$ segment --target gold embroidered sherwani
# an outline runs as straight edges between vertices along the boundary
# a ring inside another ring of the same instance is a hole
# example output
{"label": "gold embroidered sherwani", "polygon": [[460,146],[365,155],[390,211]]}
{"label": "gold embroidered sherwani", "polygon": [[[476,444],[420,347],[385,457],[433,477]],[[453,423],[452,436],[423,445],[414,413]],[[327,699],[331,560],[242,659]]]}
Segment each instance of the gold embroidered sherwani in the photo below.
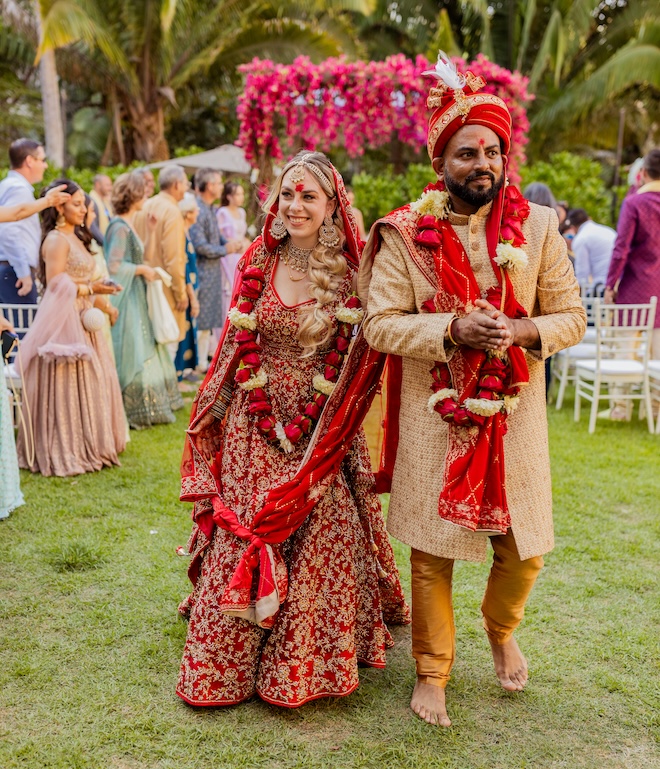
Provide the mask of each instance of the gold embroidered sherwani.
{"label": "gold embroidered sherwani", "polygon": [[[371,234],[363,258],[358,285],[364,302],[369,283],[364,333],[372,348],[403,357],[399,442],[393,477],[388,522],[389,532],[411,547],[440,557],[478,561],[485,559],[487,534],[473,532],[442,520],[437,512],[447,448],[448,427],[438,414],[427,411],[433,361],[446,361],[455,348],[443,342],[451,314],[431,314],[421,311],[422,304],[436,294],[436,280],[431,251],[414,244],[417,214],[406,210],[392,213]],[[506,487],[513,532],[521,560],[547,553],[554,546],[546,411],[544,361],[549,355],[579,342],[585,332],[586,318],[573,272],[553,209],[530,204],[531,212],[523,227],[529,264],[510,274],[516,297],[540,331],[541,350],[527,352],[529,384],[522,389],[520,403],[514,414],[508,417],[508,431],[504,439]],[[450,220],[466,251],[482,292],[497,283],[486,248],[486,219],[491,207],[489,203],[470,217],[450,213]]]}

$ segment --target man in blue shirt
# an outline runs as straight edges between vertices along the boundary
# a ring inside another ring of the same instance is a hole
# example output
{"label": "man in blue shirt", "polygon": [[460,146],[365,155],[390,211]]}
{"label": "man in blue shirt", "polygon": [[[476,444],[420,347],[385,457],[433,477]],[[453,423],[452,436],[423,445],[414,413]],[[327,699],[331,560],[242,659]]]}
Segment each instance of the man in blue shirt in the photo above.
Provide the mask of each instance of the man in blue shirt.
{"label": "man in blue shirt", "polygon": [[[37,292],[34,279],[38,264],[41,239],[41,229],[38,215],[35,214],[21,221],[0,224],[0,303],[37,303]],[[12,206],[35,201],[33,185],[42,181],[47,165],[43,146],[39,142],[28,139],[20,139],[12,143],[9,150],[10,170],[6,178],[0,182],[0,206]]]}
{"label": "man in blue shirt", "polygon": [[581,286],[593,289],[597,287],[604,289],[617,233],[611,227],[593,222],[584,209],[572,209],[568,213],[564,222],[562,234],[566,237],[573,235],[571,247],[575,258],[574,266],[577,279]]}

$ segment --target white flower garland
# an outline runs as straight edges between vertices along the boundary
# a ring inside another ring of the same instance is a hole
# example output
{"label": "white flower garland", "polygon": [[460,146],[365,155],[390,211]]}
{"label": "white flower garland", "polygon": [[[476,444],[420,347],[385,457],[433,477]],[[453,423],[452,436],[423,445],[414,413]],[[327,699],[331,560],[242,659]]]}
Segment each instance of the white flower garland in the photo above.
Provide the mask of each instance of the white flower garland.
{"label": "white flower garland", "polygon": [[260,368],[257,374],[253,373],[247,381],[239,383],[238,386],[245,391],[250,391],[259,388],[265,387],[268,381],[268,376],[264,370]]}
{"label": "white flower garland", "polygon": [[520,396],[504,396],[504,408],[509,416],[514,413],[518,406],[520,400]]}
{"label": "white flower garland", "polygon": [[281,422],[277,421],[275,425],[275,432],[282,448],[287,454],[292,452],[294,448],[293,444],[287,437],[283,426]]}
{"label": "white flower garland", "polygon": [[433,189],[423,193],[419,199],[411,204],[411,209],[421,216],[430,214],[439,219],[447,219],[450,209],[450,201],[449,194],[445,191]]}
{"label": "white flower garland", "polygon": [[465,408],[471,412],[486,417],[493,416],[503,409],[505,404],[503,400],[492,400],[481,398],[469,398],[464,401]]}
{"label": "white flower garland", "polygon": [[427,405],[429,413],[433,413],[435,405],[446,398],[452,398],[455,402],[458,397],[458,392],[454,389],[444,388],[430,395]]}
{"label": "white flower garland", "polygon": [[358,325],[362,320],[364,315],[364,311],[358,308],[354,309],[351,309],[345,306],[341,306],[337,311],[335,316],[338,321],[344,323],[348,323],[352,325]]}
{"label": "white flower garland", "polygon": [[520,248],[514,247],[510,242],[505,242],[497,245],[496,250],[496,256],[494,260],[497,264],[513,272],[517,269],[526,267],[528,264],[528,255]]}
{"label": "white flower garland", "polygon": [[313,385],[314,389],[323,394],[327,396],[331,395],[335,387],[335,383],[333,383],[328,380],[321,374],[316,374],[313,379]]}
{"label": "white flower garland", "polygon": [[252,331],[257,328],[257,322],[255,312],[248,314],[240,312],[235,306],[229,310],[228,316],[230,323],[235,327],[239,329],[246,329]]}

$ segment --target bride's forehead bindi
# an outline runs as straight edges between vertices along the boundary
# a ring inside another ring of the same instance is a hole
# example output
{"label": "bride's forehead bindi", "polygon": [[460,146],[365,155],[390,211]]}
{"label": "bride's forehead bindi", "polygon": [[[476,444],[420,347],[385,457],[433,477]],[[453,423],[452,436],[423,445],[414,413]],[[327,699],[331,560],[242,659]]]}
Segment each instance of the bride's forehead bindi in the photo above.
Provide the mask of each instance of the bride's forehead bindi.
{"label": "bride's forehead bindi", "polygon": [[298,183],[297,185],[296,183],[295,190],[297,192],[302,192],[304,189],[304,184],[302,183]]}

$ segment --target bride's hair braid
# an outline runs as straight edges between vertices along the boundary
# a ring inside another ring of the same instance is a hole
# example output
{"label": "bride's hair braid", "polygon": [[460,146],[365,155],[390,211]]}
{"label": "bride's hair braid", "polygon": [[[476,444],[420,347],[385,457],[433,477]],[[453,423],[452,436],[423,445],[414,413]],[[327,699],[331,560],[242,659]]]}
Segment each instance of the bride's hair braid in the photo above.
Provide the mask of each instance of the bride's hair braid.
{"label": "bride's hair braid", "polygon": [[310,282],[309,291],[312,298],[317,301],[312,308],[304,308],[301,312],[298,333],[298,339],[304,350],[303,357],[313,356],[318,347],[326,343],[332,334],[333,329],[332,320],[322,307],[334,301],[338,290],[347,271],[347,262],[341,251],[339,246],[332,248],[320,245],[312,253],[309,258],[308,271]]}

